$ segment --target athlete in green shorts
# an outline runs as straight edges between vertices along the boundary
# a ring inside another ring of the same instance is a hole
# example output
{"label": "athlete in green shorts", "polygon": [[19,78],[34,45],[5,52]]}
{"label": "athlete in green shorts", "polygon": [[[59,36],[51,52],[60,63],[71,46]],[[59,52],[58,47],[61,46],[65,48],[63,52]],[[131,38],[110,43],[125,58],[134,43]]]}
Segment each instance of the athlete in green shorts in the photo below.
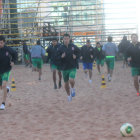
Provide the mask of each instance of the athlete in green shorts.
{"label": "athlete in green shorts", "polygon": [[132,43],[130,43],[130,45],[127,51],[126,56],[127,54],[127,59],[131,66],[131,73],[133,77],[134,82],[134,86],[137,92],[137,96],[140,96],[139,83],[138,77],[140,76],[140,42],[138,42],[138,35],[136,34],[132,34],[131,37]]}
{"label": "athlete in green shorts", "polygon": [[65,89],[67,93],[68,97],[68,101],[72,101],[72,97],[76,96],[75,95],[75,82],[74,78],[75,79],[77,64],[77,59],[78,59],[80,55],[80,51],[79,48],[72,43],[70,43],[70,35],[68,34],[64,34],[63,39],[64,44],[61,46],[58,52],[58,58],[60,58],[62,72],[65,85]]}
{"label": "athlete in green shorts", "polygon": [[9,79],[11,68],[12,70],[12,65],[13,67],[15,60],[16,62],[17,55],[16,53],[12,48],[5,46],[5,38],[2,36],[0,36],[0,89],[2,89],[4,94],[3,95],[2,103],[0,107],[1,110],[4,110],[5,109],[5,105],[7,94],[7,83]]}
{"label": "athlete in green shorts", "polygon": [[104,58],[105,60],[105,56],[102,50],[102,46],[101,46],[100,42],[98,42],[96,43],[95,52],[96,60],[97,68],[100,75],[101,73],[100,65],[102,68],[104,65],[104,60],[105,62]]}
{"label": "athlete in green shorts", "polygon": [[102,49],[104,52],[106,56],[106,60],[107,68],[108,76],[107,74],[108,78],[108,81],[111,81],[113,73],[115,61],[115,57],[118,51],[118,48],[115,43],[112,43],[112,38],[110,35],[108,38],[108,43],[105,44]]}
{"label": "athlete in green shorts", "polygon": [[[57,38],[53,38],[52,40],[52,44],[48,47],[46,51],[48,54],[47,63],[50,59],[50,63],[53,76],[54,89],[61,88],[62,85],[61,84],[62,75],[59,67],[58,53],[59,47],[60,49],[60,44],[58,42]],[[59,81],[57,86],[56,78],[56,75],[57,71],[58,73]]]}
{"label": "athlete in green shorts", "polygon": [[39,72],[39,80],[41,80],[42,71],[42,67],[43,63],[42,56],[45,56],[45,49],[41,46],[40,41],[39,39],[37,42],[37,45],[33,46],[32,46],[31,50],[31,54],[33,69],[33,71],[35,71]]}

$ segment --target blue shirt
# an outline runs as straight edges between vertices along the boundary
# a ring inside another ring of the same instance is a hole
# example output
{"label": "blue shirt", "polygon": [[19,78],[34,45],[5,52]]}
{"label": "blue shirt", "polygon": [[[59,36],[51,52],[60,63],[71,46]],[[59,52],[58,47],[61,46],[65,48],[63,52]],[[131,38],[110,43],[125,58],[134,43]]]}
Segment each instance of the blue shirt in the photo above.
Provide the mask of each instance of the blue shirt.
{"label": "blue shirt", "polygon": [[42,56],[45,56],[45,49],[40,45],[36,45],[32,46],[32,47],[30,51],[31,53],[31,57],[34,58],[42,58]]}
{"label": "blue shirt", "polygon": [[105,53],[106,56],[116,56],[117,51],[118,53],[118,48],[115,43],[109,42],[105,44],[102,49]]}

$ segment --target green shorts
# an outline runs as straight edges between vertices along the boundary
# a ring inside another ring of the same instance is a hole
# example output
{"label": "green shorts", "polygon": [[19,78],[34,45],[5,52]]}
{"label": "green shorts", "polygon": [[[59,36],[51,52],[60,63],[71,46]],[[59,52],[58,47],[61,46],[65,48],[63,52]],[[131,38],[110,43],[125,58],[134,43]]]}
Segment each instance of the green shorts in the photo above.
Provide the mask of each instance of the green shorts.
{"label": "green shorts", "polygon": [[104,59],[99,60],[98,58],[96,61],[97,66],[98,65],[104,66]]}
{"label": "green shorts", "polygon": [[29,60],[30,59],[29,54],[24,54],[24,56],[25,60]]}
{"label": "green shorts", "polygon": [[10,76],[10,72],[11,73],[9,70],[8,72],[6,72],[2,74],[0,74],[0,86],[2,86],[2,82],[4,81],[8,81]]}
{"label": "green shorts", "polygon": [[133,67],[132,66],[131,71],[132,76],[136,76],[140,75],[140,67],[136,68],[138,67]]}
{"label": "green shorts", "polygon": [[32,61],[33,67],[41,69],[43,64],[43,60],[40,58],[32,58]]}
{"label": "green shorts", "polygon": [[51,69],[54,70],[60,70],[59,67],[54,64],[51,64]]}
{"label": "green shorts", "polygon": [[106,63],[109,69],[113,70],[114,68],[115,61],[115,57],[110,57],[112,58],[106,58]]}
{"label": "green shorts", "polygon": [[62,71],[64,82],[66,82],[70,79],[68,78],[75,79],[76,73],[76,68],[68,70],[66,70]]}

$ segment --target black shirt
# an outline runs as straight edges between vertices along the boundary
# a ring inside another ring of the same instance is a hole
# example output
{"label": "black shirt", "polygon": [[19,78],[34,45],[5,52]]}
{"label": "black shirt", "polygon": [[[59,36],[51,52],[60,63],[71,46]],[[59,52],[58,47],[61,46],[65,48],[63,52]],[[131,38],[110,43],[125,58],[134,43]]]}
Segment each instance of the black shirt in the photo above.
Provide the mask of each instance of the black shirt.
{"label": "black shirt", "polygon": [[50,58],[50,63],[58,66],[59,65],[58,54],[58,50],[60,46],[60,44],[55,45],[57,46],[50,45],[47,49],[46,52],[48,53],[47,62],[49,61]]}
{"label": "black shirt", "polygon": [[16,50],[15,52],[12,48],[4,46],[3,48],[0,48],[0,74],[2,74],[11,70],[11,64],[10,66],[11,61],[14,62],[16,61],[17,55]]}
{"label": "black shirt", "polygon": [[95,55],[96,59],[100,60],[105,58],[105,55],[103,51],[102,50],[102,46],[99,51],[98,47],[95,47]]}
{"label": "black shirt", "polygon": [[126,40],[122,40],[118,47],[119,48],[119,52],[124,53],[122,54],[126,54],[126,52],[130,44],[130,41]]}
{"label": "black shirt", "polygon": [[135,45],[131,43],[130,44],[128,48],[126,53],[127,57],[131,57],[130,65],[133,67],[139,67],[140,69],[140,42],[139,42]]}
{"label": "black shirt", "polygon": [[26,44],[23,45],[23,50],[24,54],[28,54],[29,52],[28,48]]}
{"label": "black shirt", "polygon": [[[89,47],[85,45],[81,47],[81,51],[82,61],[85,63],[92,63],[95,57],[95,52],[93,47],[91,46]],[[94,58],[91,58],[91,54],[93,57]]]}
{"label": "black shirt", "polygon": [[[61,70],[69,70],[75,68],[77,68],[77,65],[78,61],[77,61],[80,55],[80,51],[78,47],[77,46],[73,44],[69,44],[67,48],[64,44],[59,48],[58,55],[59,61],[61,61]],[[65,52],[66,56],[63,58],[61,58],[61,57],[64,52]],[[76,59],[73,59],[73,54],[76,55]]]}

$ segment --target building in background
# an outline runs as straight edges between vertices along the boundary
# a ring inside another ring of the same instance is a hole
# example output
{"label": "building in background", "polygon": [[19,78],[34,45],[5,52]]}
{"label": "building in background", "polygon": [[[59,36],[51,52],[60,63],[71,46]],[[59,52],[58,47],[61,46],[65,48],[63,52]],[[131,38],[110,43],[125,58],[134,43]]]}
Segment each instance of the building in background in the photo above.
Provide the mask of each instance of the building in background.
{"label": "building in background", "polygon": [[[27,41],[28,45],[32,45],[37,39],[41,39],[43,46],[47,46],[53,37],[57,35],[60,42],[64,33],[70,33],[75,44],[81,47],[86,41],[86,39],[90,39],[93,46],[95,46],[96,41],[100,41],[103,43],[105,42],[108,35],[113,36],[116,43],[120,43],[119,42],[123,35],[127,35],[129,37],[132,32],[137,32],[137,26],[136,22],[129,22],[135,20],[135,14],[127,15],[122,13],[124,9],[121,2],[117,1],[119,6],[115,9],[113,6],[114,1],[104,0],[66,0],[68,1],[60,0],[1,0],[0,2],[2,2],[0,10],[1,19],[0,22],[0,30],[1,34],[7,36],[8,46],[20,46],[20,42],[23,40]],[[128,3],[125,3],[125,8],[130,9],[133,11],[136,9]]]}

